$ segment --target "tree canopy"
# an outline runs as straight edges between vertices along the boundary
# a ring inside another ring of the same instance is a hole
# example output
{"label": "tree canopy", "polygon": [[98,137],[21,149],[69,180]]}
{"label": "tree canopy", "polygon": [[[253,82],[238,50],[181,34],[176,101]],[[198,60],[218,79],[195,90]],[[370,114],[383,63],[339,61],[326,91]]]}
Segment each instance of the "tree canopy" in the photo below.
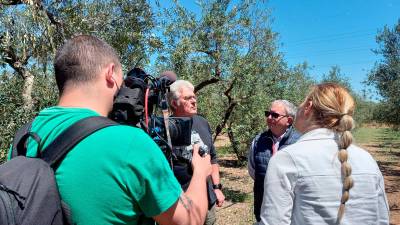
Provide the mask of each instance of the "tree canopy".
{"label": "tree canopy", "polygon": [[[52,63],[56,49],[67,39],[78,34],[89,34],[98,36],[112,45],[120,55],[124,71],[137,66],[142,67],[157,74],[164,70],[174,70],[180,79],[186,79],[193,83],[198,96],[199,112],[209,120],[214,134],[214,139],[223,133],[228,136],[232,144],[232,150],[240,161],[244,161],[252,138],[266,128],[263,112],[274,99],[286,99],[296,104],[300,103],[311,85],[316,82],[309,73],[309,68],[306,62],[290,68],[284,59],[284,55],[279,51],[278,34],[270,28],[271,18],[267,9],[262,9],[255,0],[203,0],[198,2],[200,13],[190,12],[177,1],[172,1],[172,5],[165,9],[157,0],[152,7],[146,0],[100,0],[60,1],[38,0],[33,1],[17,0],[0,0],[0,160],[4,158],[16,129],[31,119],[42,109],[57,103],[57,89],[54,81]],[[398,67],[398,32],[385,28],[384,35],[379,36],[382,43],[382,54],[388,54],[391,58],[383,62],[382,68],[388,71]],[[338,67],[333,67],[325,79],[341,83],[350,89]],[[385,52],[386,42],[397,43],[397,58],[392,56],[392,51]],[[386,92],[382,92],[382,96],[390,96]],[[375,76],[371,76],[371,81],[375,82]],[[397,92],[393,88],[388,93]],[[382,71],[377,65],[376,71]]]}
{"label": "tree canopy", "polygon": [[376,37],[376,41],[379,45],[379,48],[374,52],[382,57],[380,61],[376,63],[375,68],[370,72],[368,80],[370,84],[374,85],[383,99],[379,114],[381,120],[397,126],[400,126],[400,49],[400,20],[398,20],[397,24],[392,28],[385,26],[381,32]]}

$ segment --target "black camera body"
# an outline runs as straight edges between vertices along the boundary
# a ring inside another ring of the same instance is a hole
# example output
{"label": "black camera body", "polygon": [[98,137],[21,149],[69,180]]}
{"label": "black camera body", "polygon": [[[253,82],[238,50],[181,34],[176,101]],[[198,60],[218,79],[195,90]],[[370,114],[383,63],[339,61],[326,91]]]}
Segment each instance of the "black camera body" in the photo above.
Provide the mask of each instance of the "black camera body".
{"label": "black camera body", "polygon": [[[192,119],[188,117],[168,117],[168,124],[172,147],[175,146],[186,146],[191,144],[191,139]],[[168,146],[165,145],[165,141],[167,141],[165,125],[163,117],[153,115],[150,121],[149,130],[149,134],[152,138],[163,151],[163,148]]]}
{"label": "black camera body", "polygon": [[[192,144],[199,143],[201,147],[199,151],[201,154],[208,153],[208,148],[202,142],[200,137],[192,132],[192,119],[188,117],[170,117],[166,118],[156,115],[157,108],[161,108],[163,111],[168,109],[166,96],[169,91],[169,87],[177,78],[165,76],[155,78],[147,74],[141,68],[135,68],[128,72],[128,73],[120,90],[114,100],[113,109],[108,117],[119,123],[139,127],[148,133],[161,149],[171,165],[174,160],[184,161],[190,164],[193,152]],[[165,125],[167,119],[168,128],[168,132]]]}
{"label": "black camera body", "polygon": [[198,143],[199,147],[199,153],[202,157],[205,153],[209,154],[209,149],[207,145],[205,145],[200,136],[196,131],[192,131],[191,136],[191,144],[186,146],[185,145],[179,146],[177,146],[179,145],[173,146],[173,151],[175,159],[179,162],[185,162],[189,164],[191,164],[192,159],[193,155],[193,145]]}

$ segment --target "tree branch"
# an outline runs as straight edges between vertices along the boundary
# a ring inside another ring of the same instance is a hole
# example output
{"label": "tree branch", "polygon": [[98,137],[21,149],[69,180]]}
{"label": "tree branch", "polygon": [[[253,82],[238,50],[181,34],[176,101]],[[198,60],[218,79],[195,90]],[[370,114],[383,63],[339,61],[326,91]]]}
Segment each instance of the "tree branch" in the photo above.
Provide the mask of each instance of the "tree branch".
{"label": "tree branch", "polygon": [[228,97],[229,101],[233,100],[232,99],[230,95],[230,93],[233,88],[235,83],[236,83],[237,77],[235,77],[232,81],[228,88],[224,93],[224,95]]}
{"label": "tree branch", "polygon": [[54,16],[54,14],[47,10],[44,10],[46,14],[50,21],[50,23],[54,25],[59,29],[63,30],[64,26],[64,24]]}
{"label": "tree branch", "polygon": [[[35,0],[28,2],[32,5],[34,4],[35,7],[39,10],[43,11],[45,13],[51,24],[55,25],[58,29],[63,29],[64,25],[61,21],[57,19],[53,13],[46,9],[45,8],[41,0]],[[34,1],[36,2],[33,2]]]}
{"label": "tree branch", "polygon": [[[202,81],[202,82],[197,85],[196,85],[195,89],[195,93],[196,93],[200,90],[208,85],[219,82],[221,79],[221,71],[219,67],[219,63],[218,65],[217,63],[214,69],[214,76],[211,78],[207,80]],[[206,51],[198,50],[196,51],[202,52],[207,54],[215,60],[215,52],[217,51]]]}
{"label": "tree branch", "polygon": [[218,77],[213,77],[207,80],[205,80],[195,86],[195,93],[196,93],[208,85],[219,82],[221,79]]}
{"label": "tree branch", "polygon": [[233,101],[229,104],[229,105],[225,112],[222,122],[216,126],[215,133],[213,140],[214,143],[217,137],[222,131],[222,130],[225,126],[233,111],[233,110],[237,104],[237,102]]}
{"label": "tree branch", "polygon": [[3,5],[14,5],[23,4],[23,1],[21,0],[0,0],[0,4]]}
{"label": "tree branch", "polygon": [[34,6],[36,9],[44,12],[49,20],[51,24],[55,25],[62,36],[64,36],[63,33],[64,23],[63,25],[62,21],[58,20],[54,14],[48,10],[43,6],[43,2],[40,0],[0,0],[0,5],[7,5],[9,6],[14,5],[25,4]]}
{"label": "tree branch", "polygon": [[30,57],[31,56],[27,55],[22,56],[22,58],[17,56],[16,51],[13,47],[8,44],[6,44],[4,35],[0,35],[0,46],[1,46],[0,50],[3,54],[3,60],[12,68],[24,79],[26,78],[25,76],[27,71],[25,67],[28,63],[28,61]]}
{"label": "tree branch", "polygon": [[226,124],[230,117],[234,109],[237,104],[237,101],[234,100],[230,94],[231,90],[233,89],[234,85],[236,82],[237,78],[235,77],[231,83],[228,88],[224,93],[224,94],[228,99],[228,107],[225,111],[224,116],[220,124],[218,124],[215,130],[214,142],[219,134],[223,131],[222,130],[226,125]]}
{"label": "tree branch", "polygon": [[198,49],[194,50],[198,52],[204,53],[213,58],[214,58],[215,51],[211,50]]}

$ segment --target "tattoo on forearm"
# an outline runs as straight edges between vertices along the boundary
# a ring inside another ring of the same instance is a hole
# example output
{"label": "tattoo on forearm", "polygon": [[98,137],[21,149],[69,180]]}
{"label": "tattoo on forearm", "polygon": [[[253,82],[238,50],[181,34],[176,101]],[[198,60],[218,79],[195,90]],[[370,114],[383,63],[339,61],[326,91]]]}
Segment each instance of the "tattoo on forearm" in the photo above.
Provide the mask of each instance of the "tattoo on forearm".
{"label": "tattoo on forearm", "polygon": [[185,209],[189,211],[191,208],[193,204],[192,200],[184,194],[183,194],[179,196],[179,201],[181,202]]}

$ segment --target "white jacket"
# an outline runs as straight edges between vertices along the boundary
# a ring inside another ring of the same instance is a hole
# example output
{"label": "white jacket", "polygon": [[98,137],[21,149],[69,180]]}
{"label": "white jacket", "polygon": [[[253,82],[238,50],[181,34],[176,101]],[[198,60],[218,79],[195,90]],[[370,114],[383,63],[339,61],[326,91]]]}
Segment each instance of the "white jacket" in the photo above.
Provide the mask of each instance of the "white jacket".
{"label": "white jacket", "polygon": [[[264,185],[264,196],[261,211],[261,224],[278,225],[284,224],[301,225],[314,225],[335,224],[342,193],[341,165],[338,159],[338,148],[335,139],[335,133],[328,129],[320,128],[311,131],[305,134],[294,144],[289,146],[275,155],[270,160]],[[348,161],[351,166],[354,185],[350,190],[350,199],[346,202],[344,215],[341,224],[364,225],[374,224],[389,225],[389,209],[385,193],[383,177],[375,161],[368,152],[351,144],[348,149],[349,156]]]}

